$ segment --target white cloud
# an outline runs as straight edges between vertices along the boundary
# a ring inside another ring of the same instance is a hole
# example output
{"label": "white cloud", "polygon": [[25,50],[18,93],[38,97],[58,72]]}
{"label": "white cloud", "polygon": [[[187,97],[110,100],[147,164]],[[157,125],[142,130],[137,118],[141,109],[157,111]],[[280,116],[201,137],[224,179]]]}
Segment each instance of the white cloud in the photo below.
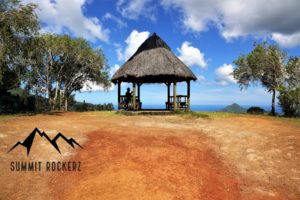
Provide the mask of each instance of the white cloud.
{"label": "white cloud", "polygon": [[118,64],[115,64],[114,66],[110,68],[109,74],[110,78],[111,78],[120,67]]}
{"label": "white cloud", "polygon": [[197,82],[201,83],[206,81],[206,78],[202,75],[197,75]]}
{"label": "white cloud", "polygon": [[295,46],[300,44],[298,33],[300,32],[300,14],[299,10],[300,4],[300,0],[286,0],[284,3],[279,0],[253,0],[249,1],[241,0],[225,0],[227,1],[212,0],[208,1],[204,0],[164,0],[160,3],[167,9],[172,8],[182,13],[182,25],[188,30],[198,32],[205,31],[211,25],[217,26],[222,36],[227,40],[243,36],[252,35],[262,37],[270,37],[280,44],[286,46]]}
{"label": "white cloud", "polygon": [[119,28],[123,28],[127,26],[127,23],[123,21],[117,17],[108,12],[103,16],[103,20],[111,20],[116,22]]}
{"label": "white cloud", "polygon": [[83,87],[80,91],[83,92],[101,91],[110,91],[114,90],[114,86],[115,88],[114,84],[111,84],[111,87],[110,87],[105,90],[103,86],[104,85],[100,85],[94,82],[88,81],[86,81]]}
{"label": "white cloud", "polygon": [[108,41],[109,35],[109,30],[102,27],[102,25],[99,19],[95,17],[88,17],[84,15],[83,10],[85,4],[90,3],[86,0],[75,0],[71,2],[68,0],[23,0],[24,3],[32,2],[38,5],[37,14],[42,23],[42,32],[63,33],[67,32],[84,38],[91,41],[99,40],[104,41]]}
{"label": "white cloud", "polygon": [[116,49],[116,50],[118,61],[122,61],[125,60],[122,50],[122,48],[120,47]]}
{"label": "white cloud", "polygon": [[186,29],[194,31],[202,31],[206,30],[207,26],[208,23],[213,20],[217,20],[217,15],[215,7],[214,9],[214,4],[216,4],[216,0],[204,1],[206,0],[188,0],[190,1],[184,0],[162,0],[161,3],[165,8],[174,8],[174,10],[178,10],[178,11],[182,12],[183,16],[182,24],[184,25]]}
{"label": "white cloud", "polygon": [[121,47],[116,49],[118,58],[119,61],[124,61],[130,58],[136,51],[141,44],[149,37],[150,33],[146,31],[142,32],[138,32],[137,30],[133,30],[130,34],[125,41],[126,45],[126,47],[124,51]]}
{"label": "white cloud", "polygon": [[177,52],[178,51],[180,55],[179,54],[178,58],[187,65],[190,66],[197,66],[201,68],[205,68],[207,65],[207,64],[204,58],[204,55],[198,48],[191,46],[192,45],[188,42],[186,41],[182,43],[181,48],[177,48]]}
{"label": "white cloud", "polygon": [[230,64],[223,64],[223,65],[216,69],[215,74],[216,72],[216,82],[217,84],[222,86],[226,86],[232,83],[236,83],[236,81],[233,77],[233,66]]}
{"label": "white cloud", "polygon": [[[83,92],[100,91],[113,91],[115,89],[115,85],[113,84],[111,84],[111,86],[105,90],[103,86],[103,85],[100,84],[100,85],[94,82],[90,81],[86,81],[83,87],[80,91]],[[118,64],[115,64],[114,66],[110,68],[109,73],[109,78],[111,78],[114,74],[120,67]]]}
{"label": "white cloud", "polygon": [[138,18],[142,16],[145,17],[153,21],[156,21],[156,16],[154,10],[155,10],[153,6],[152,0],[118,0],[117,3],[117,11],[125,18],[135,20],[140,19]]}
{"label": "white cloud", "polygon": [[300,31],[294,34],[289,35],[278,33],[273,33],[272,35],[272,39],[282,46],[285,47],[291,47],[289,48],[297,46],[299,43],[300,45]]}

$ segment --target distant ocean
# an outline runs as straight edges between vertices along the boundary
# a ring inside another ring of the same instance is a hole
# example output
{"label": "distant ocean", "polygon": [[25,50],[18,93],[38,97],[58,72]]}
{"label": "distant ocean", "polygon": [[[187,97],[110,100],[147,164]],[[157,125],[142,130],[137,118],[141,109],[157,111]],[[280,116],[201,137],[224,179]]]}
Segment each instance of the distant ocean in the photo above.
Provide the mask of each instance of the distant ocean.
{"label": "distant ocean", "polygon": [[[197,111],[214,112],[219,111],[229,105],[191,105],[191,110],[193,111]],[[266,111],[271,111],[271,105],[239,105],[242,107],[246,109],[250,108],[248,107],[257,106],[262,108]],[[142,108],[145,109],[165,109],[165,105],[142,105]],[[280,106],[276,106],[276,112],[281,114],[282,112],[282,110]],[[117,105],[114,105],[115,110],[117,107]]]}

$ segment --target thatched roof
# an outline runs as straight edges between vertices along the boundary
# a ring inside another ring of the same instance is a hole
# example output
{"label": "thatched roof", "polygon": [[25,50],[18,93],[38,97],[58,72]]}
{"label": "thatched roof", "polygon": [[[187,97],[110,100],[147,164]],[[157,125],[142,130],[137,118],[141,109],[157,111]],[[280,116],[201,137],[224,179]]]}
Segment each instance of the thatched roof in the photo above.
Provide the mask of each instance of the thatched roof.
{"label": "thatched roof", "polygon": [[172,53],[168,45],[158,36],[154,33],[139,47],[135,54],[122,65],[118,71],[114,74],[112,78],[112,82],[117,83],[118,81],[123,82],[150,83],[163,83],[172,82],[176,80],[178,82],[192,80],[196,80],[197,78],[187,66]]}

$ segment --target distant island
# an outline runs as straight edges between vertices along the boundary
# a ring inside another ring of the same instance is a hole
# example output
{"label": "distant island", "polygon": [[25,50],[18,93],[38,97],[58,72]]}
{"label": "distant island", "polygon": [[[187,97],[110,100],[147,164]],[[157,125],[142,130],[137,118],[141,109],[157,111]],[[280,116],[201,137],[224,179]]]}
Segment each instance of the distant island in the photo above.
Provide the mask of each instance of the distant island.
{"label": "distant island", "polygon": [[234,104],[229,105],[219,111],[221,112],[225,112],[240,113],[246,113],[247,111],[248,110],[242,107],[236,103],[232,103]]}

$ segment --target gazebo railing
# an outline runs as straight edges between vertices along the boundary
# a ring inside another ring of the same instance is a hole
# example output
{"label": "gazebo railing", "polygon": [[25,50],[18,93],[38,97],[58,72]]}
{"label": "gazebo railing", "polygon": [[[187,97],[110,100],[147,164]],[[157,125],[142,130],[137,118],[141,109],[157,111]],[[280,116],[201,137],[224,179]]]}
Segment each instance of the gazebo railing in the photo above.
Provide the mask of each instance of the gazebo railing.
{"label": "gazebo railing", "polygon": [[[186,95],[176,95],[176,101],[177,109],[188,109],[188,100],[187,102],[188,96]],[[169,103],[167,100],[166,105],[166,109],[169,110],[173,110],[174,108],[174,97],[172,96],[170,96]]]}
{"label": "gazebo railing", "polygon": [[[131,98],[128,102],[127,99],[126,95],[120,95],[120,99],[118,107],[120,109],[124,109],[133,110],[133,98]],[[136,96],[136,106],[135,110],[140,110],[142,106],[142,102],[140,102],[140,99],[139,101],[138,96]]]}

